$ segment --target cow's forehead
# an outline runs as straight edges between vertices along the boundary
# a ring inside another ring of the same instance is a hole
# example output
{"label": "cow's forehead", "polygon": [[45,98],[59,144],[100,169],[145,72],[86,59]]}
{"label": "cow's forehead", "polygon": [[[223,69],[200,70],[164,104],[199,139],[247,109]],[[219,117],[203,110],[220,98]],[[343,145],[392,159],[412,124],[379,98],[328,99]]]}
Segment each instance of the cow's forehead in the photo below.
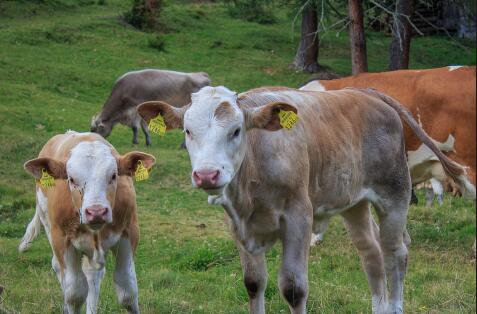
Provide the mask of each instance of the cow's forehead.
{"label": "cow's forehead", "polygon": [[101,171],[105,172],[114,171],[117,169],[117,162],[113,155],[110,147],[104,143],[99,141],[87,141],[78,143],[71,151],[71,153],[67,163],[67,173],[73,172],[76,173],[80,172]]}
{"label": "cow's forehead", "polygon": [[222,104],[227,103],[229,104],[231,109],[237,113],[241,112],[237,104],[237,93],[234,92],[222,86],[212,87],[208,86],[191,95],[191,106],[186,113],[185,120],[202,120],[206,119],[209,120],[214,118],[216,109]]}

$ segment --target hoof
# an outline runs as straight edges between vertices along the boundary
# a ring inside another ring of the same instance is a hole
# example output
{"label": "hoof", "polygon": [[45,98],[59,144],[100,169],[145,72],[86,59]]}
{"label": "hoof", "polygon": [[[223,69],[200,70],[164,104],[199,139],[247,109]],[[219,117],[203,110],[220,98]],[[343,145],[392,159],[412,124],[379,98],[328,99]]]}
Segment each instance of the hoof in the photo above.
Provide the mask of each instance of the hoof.
{"label": "hoof", "polygon": [[322,243],[323,241],[323,234],[312,234],[311,240],[310,242],[310,246],[313,247],[318,245]]}

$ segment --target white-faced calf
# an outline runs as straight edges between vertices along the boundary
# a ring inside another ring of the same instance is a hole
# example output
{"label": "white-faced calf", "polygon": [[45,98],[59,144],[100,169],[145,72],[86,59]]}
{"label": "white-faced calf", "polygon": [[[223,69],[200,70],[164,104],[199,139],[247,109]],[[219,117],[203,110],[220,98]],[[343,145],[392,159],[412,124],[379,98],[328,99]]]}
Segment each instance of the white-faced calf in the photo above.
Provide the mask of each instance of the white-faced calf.
{"label": "white-faced calf", "polygon": [[[411,185],[404,147],[402,119],[406,121],[417,136],[432,149],[444,164],[444,168],[455,177],[463,172],[439,151],[408,112],[392,99],[372,91],[347,90],[328,92],[308,92],[282,88],[266,88],[254,90],[238,95],[224,87],[205,87],[192,96],[191,106],[178,109],[162,102],[147,102],[138,107],[139,114],[147,121],[161,114],[168,128],[183,128],[192,165],[191,181],[193,185],[209,193],[209,203],[223,205],[230,222],[233,237],[239,250],[245,283],[249,296],[250,313],[265,313],[264,294],[267,282],[265,253],[278,239],[283,245],[283,261],[279,274],[279,288],[293,313],[305,313],[308,290],[307,274],[309,247],[312,231],[318,233],[324,229],[331,217],[338,214],[342,215],[350,235],[360,254],[372,293],[372,308],[374,313],[401,313],[403,309],[403,286],[407,257],[407,249],[404,237]],[[289,112],[298,113],[299,120],[290,130],[283,130],[283,126],[291,126],[285,116],[294,116]],[[381,226],[376,224],[370,211],[370,203],[376,207]]]}
{"label": "white-faced calf", "polygon": [[[19,249],[24,251],[38,234],[43,224],[53,251],[52,264],[64,294],[65,309],[66,313],[78,313],[86,300],[88,313],[96,313],[100,286],[105,270],[104,266],[106,254],[110,248],[116,259],[114,281],[119,302],[131,313],[139,313],[137,284],[133,256],[138,242],[139,232],[136,213],[136,200],[132,177],[139,165],[147,169],[151,168],[156,160],[152,155],[134,151],[121,156],[102,136],[92,133],[79,133],[70,131],[65,134],[56,135],[47,142],[39,154],[38,158],[26,162],[24,168],[40,181],[36,184],[36,213],[28,227]],[[43,181],[45,177],[55,181],[50,185]]]}

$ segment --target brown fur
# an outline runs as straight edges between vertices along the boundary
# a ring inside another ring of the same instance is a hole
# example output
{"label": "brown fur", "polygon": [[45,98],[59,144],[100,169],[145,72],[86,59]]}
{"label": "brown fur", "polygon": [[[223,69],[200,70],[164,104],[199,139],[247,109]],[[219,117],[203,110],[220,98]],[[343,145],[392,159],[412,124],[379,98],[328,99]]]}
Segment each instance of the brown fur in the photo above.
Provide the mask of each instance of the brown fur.
{"label": "brown fur", "polygon": [[[141,104],[136,108],[141,117],[148,123],[152,119],[156,117],[160,114],[163,116],[166,126],[168,130],[182,127],[182,118],[185,112],[189,107],[190,105],[180,108],[181,109],[171,107],[166,103],[159,101],[149,101]],[[179,114],[180,118],[177,118]]]}
{"label": "brown fur", "polygon": [[[73,204],[71,194],[66,178],[57,178],[53,188],[45,188],[39,187],[48,200],[48,213],[51,224],[52,240],[53,249],[62,268],[64,268],[63,256],[67,246],[71,245],[70,242],[81,234],[88,234],[91,248],[94,248],[94,242],[93,233],[85,227],[80,225],[79,215]],[[106,238],[110,232],[128,234],[134,250],[137,245],[139,233],[136,214],[136,201],[134,188],[131,175],[119,175],[113,210],[113,223],[103,228],[100,233],[99,242],[102,238]],[[99,135],[95,134],[78,136],[74,134],[62,134],[55,136],[47,142],[41,151],[38,157],[47,157],[56,159],[66,163],[69,156],[69,152],[78,144],[83,141],[100,141],[105,143],[110,146],[114,156],[119,160],[121,159],[119,153],[103,138]],[[152,165],[144,164],[149,167]]]}
{"label": "brown fur", "polygon": [[230,103],[228,102],[222,102],[216,109],[214,112],[214,117],[218,120],[226,120],[230,118],[233,118],[235,114],[233,109]]}
{"label": "brown fur", "polygon": [[[347,87],[366,88],[373,88],[385,93],[396,99],[408,109],[414,117],[418,117],[423,127],[431,138],[443,143],[451,133],[456,139],[455,146],[456,153],[451,152],[447,154],[451,159],[462,165],[469,166],[469,177],[472,183],[476,185],[476,71],[475,67],[464,67],[451,71],[446,67],[437,69],[421,70],[403,70],[379,73],[363,73],[359,75],[329,81],[323,80],[318,81],[328,90],[335,90]],[[422,143],[408,126],[404,126],[406,151],[416,150]]]}

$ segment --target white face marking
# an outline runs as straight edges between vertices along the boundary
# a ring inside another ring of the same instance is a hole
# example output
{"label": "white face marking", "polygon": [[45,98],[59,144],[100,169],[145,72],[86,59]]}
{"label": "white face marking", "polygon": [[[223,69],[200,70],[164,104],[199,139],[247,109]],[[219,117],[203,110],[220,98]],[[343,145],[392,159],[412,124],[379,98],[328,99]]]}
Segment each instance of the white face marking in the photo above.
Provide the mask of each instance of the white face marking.
{"label": "white face marking", "polygon": [[312,81],[299,88],[299,90],[312,91],[326,91],[326,88],[321,84],[320,84],[319,80],[316,80]]}
{"label": "white face marking", "polygon": [[448,66],[449,71],[453,71],[458,69],[464,66]]}
{"label": "white face marking", "polygon": [[94,205],[98,205],[108,209],[108,214],[105,222],[112,222],[112,206],[111,194],[114,200],[117,182],[117,162],[111,152],[111,148],[104,143],[99,141],[92,142],[81,142],[71,151],[71,155],[66,165],[69,182],[69,187],[73,194],[80,193],[82,201],[79,205],[77,200],[73,195],[73,202],[80,211],[80,217],[81,223],[86,223],[85,209]]}
{"label": "white face marking", "polygon": [[[185,113],[184,120],[184,130],[186,134],[186,143],[192,165],[192,182],[193,186],[197,186],[193,178],[193,172],[203,170],[218,170],[219,174],[216,185],[219,188],[207,190],[208,194],[220,194],[222,189],[232,180],[240,166],[245,154],[245,131],[244,114],[237,104],[237,94],[224,87],[220,86],[218,87],[204,87],[199,92],[192,94],[192,104],[189,110]],[[214,114],[217,107],[224,102],[229,102],[232,113],[225,118],[217,119]]]}

